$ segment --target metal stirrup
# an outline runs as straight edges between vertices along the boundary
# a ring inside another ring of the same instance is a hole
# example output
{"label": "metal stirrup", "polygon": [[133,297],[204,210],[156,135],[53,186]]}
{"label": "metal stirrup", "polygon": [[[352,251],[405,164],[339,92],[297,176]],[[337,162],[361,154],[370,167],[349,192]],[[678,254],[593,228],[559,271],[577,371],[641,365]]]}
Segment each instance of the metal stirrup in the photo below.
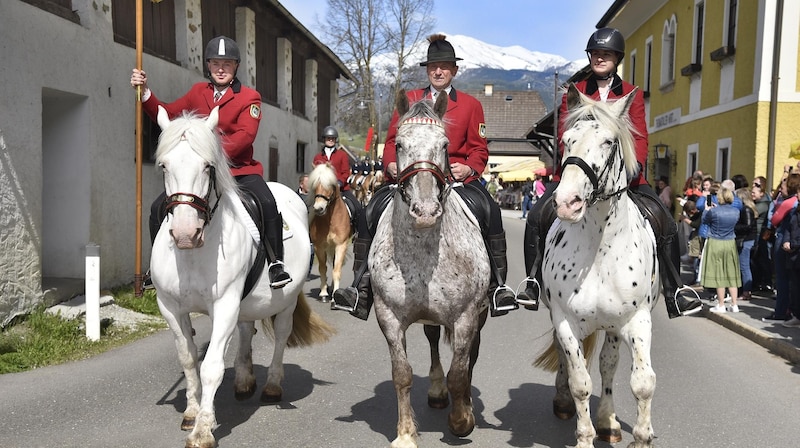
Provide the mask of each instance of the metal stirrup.
{"label": "metal stirrup", "polygon": [[[515,299],[517,303],[526,306],[538,306],[541,300],[541,286],[536,278],[528,277],[522,280],[518,286],[517,291],[515,291]],[[537,298],[533,300],[526,300],[519,297],[520,292],[527,288],[528,283],[532,283],[535,285],[537,293]]]}
{"label": "metal stirrup", "polygon": [[356,299],[352,307],[341,305],[336,301],[335,292],[332,301],[332,308],[338,310],[346,311],[351,312],[355,312],[359,302],[359,293],[357,288],[351,286],[344,289],[346,290],[354,289],[356,294]]}
{"label": "metal stirrup", "polygon": [[[498,307],[496,298],[499,291],[503,290],[507,290],[514,294],[514,291],[509,287],[505,285],[501,285],[496,288],[492,296],[492,305],[495,311],[510,311],[515,310],[517,306],[516,304],[503,306],[504,307]],[[516,298],[515,301],[516,302]]]}
{"label": "metal stirrup", "polygon": [[699,294],[694,289],[687,285],[683,285],[677,289],[672,298],[675,304],[676,308],[681,316],[685,315],[683,311],[681,311],[678,305],[677,298],[680,293],[686,290],[690,290],[697,300],[697,301],[701,303],[701,306],[699,307],[691,313],[689,314],[693,314],[700,311],[702,309],[702,303]]}

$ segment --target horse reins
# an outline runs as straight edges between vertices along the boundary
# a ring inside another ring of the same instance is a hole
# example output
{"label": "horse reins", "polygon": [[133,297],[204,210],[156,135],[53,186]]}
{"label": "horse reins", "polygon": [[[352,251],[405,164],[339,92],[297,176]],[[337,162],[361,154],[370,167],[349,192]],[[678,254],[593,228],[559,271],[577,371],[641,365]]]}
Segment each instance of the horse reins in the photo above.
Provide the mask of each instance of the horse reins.
{"label": "horse reins", "polygon": [[[606,194],[601,194],[599,190],[599,178],[596,172],[581,158],[574,156],[569,156],[564,161],[561,168],[562,173],[568,165],[575,165],[579,167],[589,179],[592,184],[593,189],[587,200],[589,205],[593,205],[600,201],[605,201],[615,196],[619,196],[629,188],[627,184],[620,189],[614,192]],[[612,146],[612,156],[608,158],[604,166],[599,171],[604,174],[609,171],[613,162],[619,157],[619,141],[615,140]]]}
{"label": "horse reins", "polygon": [[[190,193],[177,192],[165,198],[166,206],[166,212],[171,213],[174,208],[179,205],[188,205],[198,211],[205,217],[204,226],[209,224],[220,202],[221,195],[217,187],[215,166],[209,166],[209,175],[210,181],[208,190],[204,198]],[[209,205],[209,200],[212,189],[216,194],[216,201],[212,209]]]}

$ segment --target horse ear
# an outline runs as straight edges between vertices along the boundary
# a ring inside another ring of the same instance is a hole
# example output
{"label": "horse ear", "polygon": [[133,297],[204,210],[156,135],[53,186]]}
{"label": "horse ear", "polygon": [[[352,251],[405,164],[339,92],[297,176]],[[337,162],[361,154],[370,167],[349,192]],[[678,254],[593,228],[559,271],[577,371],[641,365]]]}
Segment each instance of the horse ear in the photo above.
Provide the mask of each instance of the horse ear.
{"label": "horse ear", "polygon": [[567,110],[572,110],[580,104],[582,94],[577,88],[574,83],[570,83],[567,92]]}
{"label": "horse ear", "polygon": [[215,106],[211,111],[206,121],[207,126],[212,130],[216,130],[219,120],[219,106]]}
{"label": "horse ear", "polygon": [[406,93],[405,89],[400,89],[397,94],[395,102],[395,106],[398,112],[398,115],[401,116],[405,115],[409,109],[409,102]]}
{"label": "horse ear", "polygon": [[446,93],[444,94],[437,95],[437,99],[434,105],[434,111],[439,118],[442,120],[447,110],[448,102],[448,96]]}
{"label": "horse ear", "polygon": [[638,87],[635,87],[632,91],[623,97],[612,103],[610,107],[611,111],[614,115],[618,117],[625,116],[630,108],[636,96],[638,91]]}
{"label": "horse ear", "polygon": [[163,106],[159,105],[158,108],[157,118],[157,122],[162,131],[165,130],[169,126],[170,122],[169,116],[167,112]]}

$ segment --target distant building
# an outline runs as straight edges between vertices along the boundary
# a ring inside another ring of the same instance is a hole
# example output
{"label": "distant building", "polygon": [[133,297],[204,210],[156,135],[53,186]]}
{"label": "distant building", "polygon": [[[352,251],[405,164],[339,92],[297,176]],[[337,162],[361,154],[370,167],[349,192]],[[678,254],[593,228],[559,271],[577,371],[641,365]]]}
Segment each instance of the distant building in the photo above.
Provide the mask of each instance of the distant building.
{"label": "distant building", "polygon": [[[697,168],[719,180],[743,173],[749,179],[763,174],[774,187],[784,165],[798,162],[788,157],[791,144],[800,142],[800,49],[798,38],[800,34],[800,2],[781,0],[757,0],[745,2],[733,0],[672,0],[656,2],[629,0],[615,0],[596,26],[618,28],[626,38],[626,56],[620,68],[621,77],[644,90],[651,152],[645,174],[651,180],[667,175],[673,188],[681,188],[686,180]],[[536,124],[529,137],[553,135],[553,118],[552,113]]]}
{"label": "distant building", "polygon": [[[0,2],[0,31],[6,80],[0,87],[5,106],[0,111],[0,326],[44,300],[50,285],[70,280],[83,292],[84,248],[90,241],[101,246],[100,276],[103,289],[132,282],[135,269],[136,186],[135,153],[135,94],[129,83],[131,69],[136,65],[134,0],[109,0],[100,3],[88,0],[8,0]],[[144,1],[144,65],[154,91],[167,102],[179,98],[194,82],[203,81],[204,45],[215,35],[226,35],[238,41],[242,54],[238,76],[243,84],[256,89],[262,94],[262,118],[255,156],[265,165],[265,178],[295,187],[298,175],[309,170],[323,127],[336,121],[337,79],[354,77],[339,59],[275,0],[233,2],[226,0],[168,0],[158,3]],[[158,128],[145,118],[143,188],[143,270],[148,264],[150,249],[147,227],[150,202],[163,190],[163,179],[151,162]]]}

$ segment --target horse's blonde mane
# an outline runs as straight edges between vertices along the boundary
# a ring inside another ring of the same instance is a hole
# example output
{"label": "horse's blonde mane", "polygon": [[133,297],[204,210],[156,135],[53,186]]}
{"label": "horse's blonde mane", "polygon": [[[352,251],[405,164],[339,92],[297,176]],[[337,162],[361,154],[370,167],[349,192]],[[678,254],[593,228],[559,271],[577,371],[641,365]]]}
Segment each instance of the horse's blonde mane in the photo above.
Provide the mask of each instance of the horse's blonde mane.
{"label": "horse's blonde mane", "polygon": [[193,151],[215,168],[216,182],[220,192],[238,191],[238,186],[230,171],[229,159],[222,148],[220,139],[217,133],[206,125],[206,118],[191,112],[185,112],[171,121],[167,129],[162,129],[156,153],[156,166],[158,167],[162,158],[183,140],[187,142]]}
{"label": "horse's blonde mane", "polygon": [[[329,163],[324,163],[316,166],[309,175],[309,192],[314,192],[319,185],[321,185],[326,189],[338,188],[338,180],[335,171]],[[308,202],[313,202],[314,197],[313,194],[308,194]]]}
{"label": "horse's blonde mane", "polygon": [[570,129],[575,126],[578,122],[586,120],[598,122],[599,126],[609,130],[617,136],[622,154],[626,170],[629,175],[634,173],[637,169],[637,162],[634,141],[634,133],[638,133],[631,121],[628,114],[624,112],[623,116],[618,117],[610,111],[610,104],[599,101],[581,99],[568,113],[565,119],[565,129]]}

